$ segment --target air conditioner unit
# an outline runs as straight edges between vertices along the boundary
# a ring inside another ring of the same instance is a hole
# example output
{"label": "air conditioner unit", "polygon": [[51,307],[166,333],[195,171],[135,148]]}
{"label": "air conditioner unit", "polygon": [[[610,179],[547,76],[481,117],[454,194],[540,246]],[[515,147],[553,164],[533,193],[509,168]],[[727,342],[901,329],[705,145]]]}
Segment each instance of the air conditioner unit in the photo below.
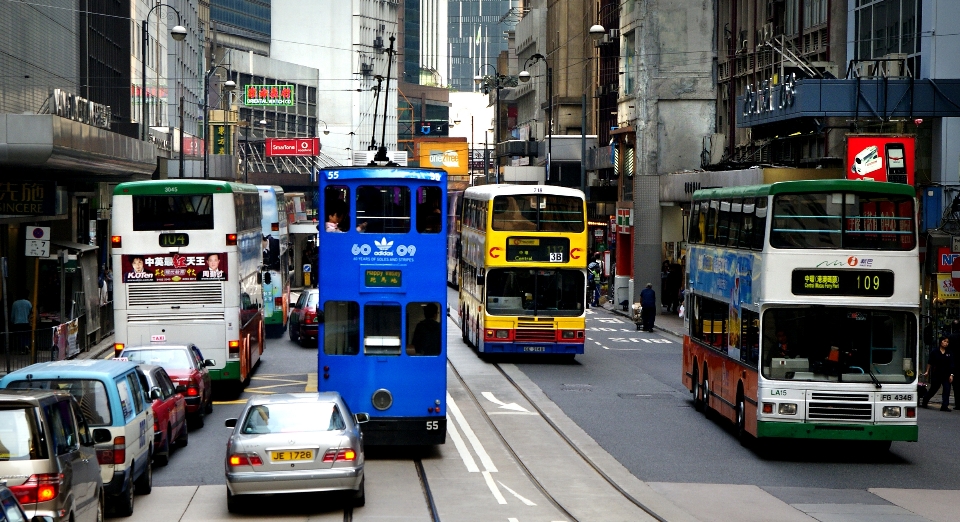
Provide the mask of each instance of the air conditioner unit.
{"label": "air conditioner unit", "polygon": [[619,38],[620,34],[620,30],[615,28],[609,30],[609,34],[611,38],[611,39],[615,39]]}
{"label": "air conditioner unit", "polygon": [[864,78],[873,77],[875,74],[875,62],[857,62],[856,67],[857,77]]}
{"label": "air conditioner unit", "polygon": [[744,52],[747,50],[748,44],[748,40],[746,39],[742,39],[739,44],[738,48],[738,52]]}
{"label": "air conditioner unit", "polygon": [[882,56],[884,60],[883,64],[885,75],[888,77],[898,77],[905,76],[905,61],[908,55],[904,53],[893,53]]}
{"label": "air conditioner unit", "polygon": [[373,65],[371,64],[365,63],[361,63],[360,71],[362,75],[367,76],[368,76],[372,75],[373,71]]}
{"label": "air conditioner unit", "polygon": [[376,49],[382,49],[383,47],[383,40],[382,36],[378,36],[374,39],[373,46]]}

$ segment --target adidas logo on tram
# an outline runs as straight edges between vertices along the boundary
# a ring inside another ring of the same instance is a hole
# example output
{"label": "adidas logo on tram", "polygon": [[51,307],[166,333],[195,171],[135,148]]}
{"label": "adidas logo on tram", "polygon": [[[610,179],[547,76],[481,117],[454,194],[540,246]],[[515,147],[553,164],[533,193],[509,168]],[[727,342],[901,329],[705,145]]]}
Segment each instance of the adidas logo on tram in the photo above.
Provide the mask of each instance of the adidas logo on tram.
{"label": "adidas logo on tram", "polygon": [[392,241],[388,241],[385,237],[380,240],[375,240],[374,242],[379,251],[374,255],[390,255],[389,251],[392,247],[394,242]]}

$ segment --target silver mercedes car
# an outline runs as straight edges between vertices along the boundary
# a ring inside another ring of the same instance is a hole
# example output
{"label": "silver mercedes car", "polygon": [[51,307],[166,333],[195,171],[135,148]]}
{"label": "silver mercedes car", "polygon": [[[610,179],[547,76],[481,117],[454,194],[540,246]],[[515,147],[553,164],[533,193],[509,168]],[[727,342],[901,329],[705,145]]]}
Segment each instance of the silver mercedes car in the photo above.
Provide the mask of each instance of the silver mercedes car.
{"label": "silver mercedes car", "polygon": [[363,440],[359,425],[370,419],[366,413],[352,414],[337,392],[297,393],[260,396],[250,399],[239,418],[227,419],[224,424],[233,430],[228,442],[225,463],[228,509],[233,514],[243,509],[243,499],[254,495],[309,492],[336,491],[350,491],[354,506],[362,506],[365,501]]}

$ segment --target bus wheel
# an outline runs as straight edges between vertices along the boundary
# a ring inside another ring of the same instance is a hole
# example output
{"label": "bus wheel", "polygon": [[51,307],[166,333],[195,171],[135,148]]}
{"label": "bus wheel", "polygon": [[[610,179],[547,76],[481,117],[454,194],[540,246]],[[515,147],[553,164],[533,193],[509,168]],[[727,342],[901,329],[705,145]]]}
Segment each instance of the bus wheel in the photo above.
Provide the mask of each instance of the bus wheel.
{"label": "bus wheel", "polygon": [[699,379],[699,372],[696,361],[694,363],[692,378],[692,391],[693,395],[694,409],[699,412],[703,411],[703,402],[701,396],[701,391]]}
{"label": "bus wheel", "polygon": [[706,371],[704,371],[701,388],[702,400],[703,403],[702,410],[705,416],[709,419],[712,415],[711,408],[709,402],[710,391],[709,386],[709,382],[708,377]]}
{"label": "bus wheel", "polygon": [[750,435],[745,431],[745,402],[742,391],[741,389],[738,393],[736,408],[737,430],[737,436],[741,446],[748,447]]}

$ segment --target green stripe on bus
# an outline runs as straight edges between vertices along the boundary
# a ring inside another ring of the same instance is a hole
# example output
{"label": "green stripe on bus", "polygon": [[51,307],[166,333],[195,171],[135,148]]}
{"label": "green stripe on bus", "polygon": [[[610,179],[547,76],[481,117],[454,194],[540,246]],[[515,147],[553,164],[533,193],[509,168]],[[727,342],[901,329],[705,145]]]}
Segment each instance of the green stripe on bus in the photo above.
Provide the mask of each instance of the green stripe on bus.
{"label": "green stripe on bus", "polygon": [[114,195],[192,195],[201,194],[257,192],[256,186],[252,185],[213,180],[151,180],[149,181],[129,182],[118,184],[114,190]]}
{"label": "green stripe on bus", "polygon": [[727,198],[757,197],[778,194],[840,192],[849,192],[885,194],[915,196],[915,188],[907,184],[880,182],[836,179],[837,180],[812,180],[786,181],[769,184],[705,189],[697,190],[693,196],[694,201]]}
{"label": "green stripe on bus", "polygon": [[889,425],[835,424],[778,422],[758,421],[757,438],[775,437],[780,438],[815,439],[848,440],[912,441],[918,441],[918,425]]}
{"label": "green stripe on bus", "polygon": [[227,362],[223,369],[211,369],[209,372],[211,379],[215,381],[239,381],[241,374],[239,361]]}

